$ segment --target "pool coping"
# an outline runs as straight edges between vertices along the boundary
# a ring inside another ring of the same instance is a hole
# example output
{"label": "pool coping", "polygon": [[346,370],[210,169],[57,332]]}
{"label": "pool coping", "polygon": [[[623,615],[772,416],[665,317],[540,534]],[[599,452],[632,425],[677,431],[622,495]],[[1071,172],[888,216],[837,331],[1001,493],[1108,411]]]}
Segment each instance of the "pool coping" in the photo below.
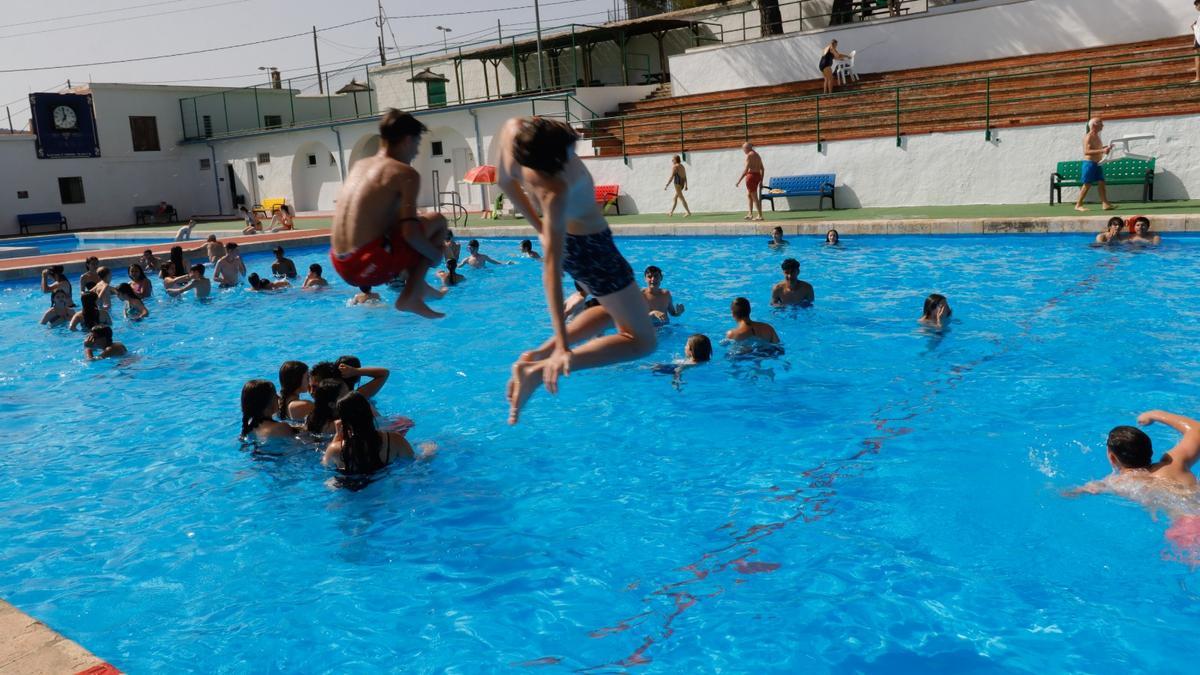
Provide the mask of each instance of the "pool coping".
{"label": "pool coping", "polygon": [[[814,222],[779,221],[702,223],[688,221],[681,217],[677,222],[648,224],[614,224],[611,229],[617,236],[634,237],[731,236],[769,235],[775,226],[782,227],[785,236],[822,236],[829,229],[837,229],[841,235],[990,235],[1017,234],[1095,234],[1104,230],[1109,216],[1096,212],[1092,215],[1069,217],[957,219],[834,220]],[[67,273],[81,273],[87,257],[95,255],[108,267],[124,267],[137,261],[144,249],[149,248],[158,256],[165,256],[176,241],[157,244],[55,254],[35,257],[0,259],[0,281],[38,277],[47,265],[62,264]],[[276,245],[303,246],[323,246],[329,243],[329,229],[313,229],[251,235],[233,231],[213,232],[223,241],[234,241],[247,253],[268,251]],[[509,224],[475,224],[453,227],[457,238],[490,237],[531,237],[535,231],[522,221]],[[1200,232],[1200,214],[1155,214],[1152,220],[1156,232]],[[157,233],[166,236],[165,231],[137,230],[118,233],[75,233],[80,239],[144,239]],[[204,239],[197,238],[185,243],[193,249],[203,245]]]}
{"label": "pool coping", "polygon": [[122,672],[76,643],[66,638],[46,625],[3,600],[0,600],[0,673],[45,674],[73,673],[77,675],[113,675]]}

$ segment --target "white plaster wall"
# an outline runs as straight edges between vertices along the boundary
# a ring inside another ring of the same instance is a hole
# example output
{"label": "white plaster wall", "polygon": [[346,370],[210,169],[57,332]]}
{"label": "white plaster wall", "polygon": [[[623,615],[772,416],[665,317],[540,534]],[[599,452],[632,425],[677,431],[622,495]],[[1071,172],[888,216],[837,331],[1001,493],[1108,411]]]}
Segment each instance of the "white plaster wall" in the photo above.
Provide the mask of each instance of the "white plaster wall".
{"label": "white plaster wall", "polygon": [[[1031,127],[994,131],[993,142],[986,141],[982,131],[923,135],[906,139],[903,147],[897,148],[893,137],[828,143],[819,154],[814,144],[759,147],[768,176],[836,173],[838,208],[988,204],[1049,203],[1049,177],[1058,161],[1079,159],[1083,133],[1081,124]],[[1105,126],[1106,139],[1135,134],[1155,134],[1156,140],[1135,145],[1133,152],[1158,157],[1155,196],[1158,200],[1192,199],[1200,195],[1200,164],[1194,160],[1200,151],[1200,115],[1144,120],[1115,120]],[[670,155],[630,156],[628,166],[619,158],[585,158],[597,184],[621,184],[621,212],[661,213],[669,210],[672,193],[662,190],[670,172]],[[745,163],[741,150],[689,152],[686,164],[690,187],[687,196],[693,211],[735,211],[746,208],[745,189],[733,187]],[[1114,200],[1140,201],[1141,186],[1115,186],[1109,189]],[[796,208],[815,208],[816,198],[793,199]],[[1078,191],[1064,188],[1064,202],[1076,199]]]}
{"label": "white plaster wall", "polygon": [[[62,211],[74,228],[111,226],[134,223],[134,206],[154,204],[164,200],[176,206],[182,218],[216,211],[212,169],[200,169],[200,159],[210,157],[206,147],[176,145],[183,134],[178,109],[179,92],[174,89],[95,84],[92,89],[101,153],[99,158],[71,159],[37,159],[33,136],[0,136],[0,235],[18,232],[16,214],[47,211]],[[157,119],[160,151],[133,152],[129,116],[153,116]],[[58,177],[82,177],[86,203],[62,205],[58,184]],[[29,191],[29,199],[17,199],[17,191]]]}
{"label": "white plaster wall", "polygon": [[816,68],[821,52],[831,39],[838,39],[843,52],[858,50],[858,70],[864,74],[1117,44],[1186,34],[1196,13],[1190,2],[1175,0],[979,0],[900,18],[857,23],[808,34],[791,34],[738,44],[703,47],[669,58],[675,95],[703,93],[818,78]]}

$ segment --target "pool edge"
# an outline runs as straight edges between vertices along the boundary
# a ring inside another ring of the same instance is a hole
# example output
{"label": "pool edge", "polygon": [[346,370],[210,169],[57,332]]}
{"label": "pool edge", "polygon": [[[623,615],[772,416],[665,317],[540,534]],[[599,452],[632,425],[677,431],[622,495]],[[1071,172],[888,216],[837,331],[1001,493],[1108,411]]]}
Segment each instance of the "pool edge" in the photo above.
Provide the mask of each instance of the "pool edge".
{"label": "pool edge", "polygon": [[109,675],[121,672],[77,643],[61,635],[46,625],[0,598],[0,672],[27,673],[68,673],[94,675]]}

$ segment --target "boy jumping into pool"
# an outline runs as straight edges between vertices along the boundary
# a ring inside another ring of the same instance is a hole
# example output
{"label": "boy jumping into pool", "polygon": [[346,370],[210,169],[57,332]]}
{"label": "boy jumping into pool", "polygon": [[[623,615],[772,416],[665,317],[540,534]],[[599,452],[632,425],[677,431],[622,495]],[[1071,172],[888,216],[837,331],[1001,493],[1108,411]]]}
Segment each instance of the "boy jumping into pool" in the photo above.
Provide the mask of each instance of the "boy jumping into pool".
{"label": "boy jumping into pool", "polygon": [[417,215],[416,201],[420,187],[420,175],[410,164],[417,154],[425,126],[412,116],[395,109],[389,109],[380,122],[380,148],[378,153],[355,164],[340,192],[332,228],[330,257],[335,270],[349,284],[360,287],[384,285],[407,271],[409,278],[395,304],[396,309],[411,312],[427,318],[440,318],[445,315],[433,310],[424,303],[424,294],[434,292],[425,279],[428,270],[442,259],[447,227],[442,215]]}
{"label": "boy jumping into pool", "polygon": [[[516,424],[522,407],[541,383],[553,394],[557,392],[558,378],[574,371],[638,359],[652,352],[657,342],[646,301],[635,282],[632,268],[616,248],[608,225],[594,199],[594,183],[588,171],[573,149],[578,136],[567,124],[540,117],[510,119],[501,130],[498,184],[514,205],[539,234],[543,251],[543,280],[554,336],[539,348],[524,354],[513,366],[506,393],[510,406],[509,424]],[[568,326],[563,315],[563,269],[599,301],[599,305],[585,310]],[[616,334],[594,337],[611,322],[616,325]],[[571,344],[589,340],[572,352]]]}

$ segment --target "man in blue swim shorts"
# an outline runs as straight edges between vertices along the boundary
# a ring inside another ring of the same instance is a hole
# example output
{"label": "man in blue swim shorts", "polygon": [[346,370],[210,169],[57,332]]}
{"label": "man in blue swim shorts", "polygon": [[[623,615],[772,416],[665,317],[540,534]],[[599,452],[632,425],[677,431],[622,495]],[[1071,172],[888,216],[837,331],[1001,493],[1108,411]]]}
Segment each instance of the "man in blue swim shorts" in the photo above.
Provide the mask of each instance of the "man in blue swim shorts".
{"label": "man in blue swim shorts", "polygon": [[1103,210],[1110,210],[1115,208],[1108,200],[1103,169],[1100,163],[1112,150],[1112,144],[1105,146],[1102,141],[1100,135],[1104,125],[1100,117],[1095,117],[1088,122],[1088,131],[1084,138],[1083,151],[1085,158],[1082,164],[1081,183],[1083,183],[1078,200],[1075,206],[1075,211],[1086,212],[1087,208],[1082,205],[1092,185],[1098,185]]}

